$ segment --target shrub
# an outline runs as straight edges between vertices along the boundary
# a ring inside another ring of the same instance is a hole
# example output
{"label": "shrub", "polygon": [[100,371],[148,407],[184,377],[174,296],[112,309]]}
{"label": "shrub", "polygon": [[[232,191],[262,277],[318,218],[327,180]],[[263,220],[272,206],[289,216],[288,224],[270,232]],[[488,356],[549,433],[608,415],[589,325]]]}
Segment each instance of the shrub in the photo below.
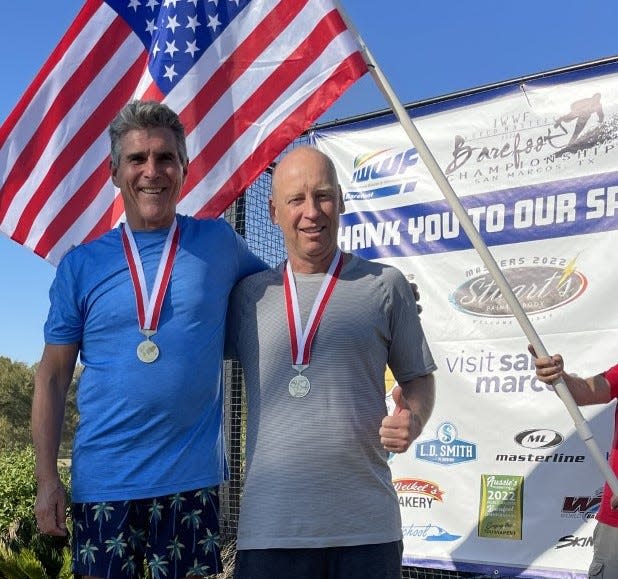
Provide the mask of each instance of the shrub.
{"label": "shrub", "polygon": [[[0,543],[3,548],[0,552],[0,573],[9,578],[23,576],[33,579],[37,577],[37,565],[43,569],[43,577],[59,577],[66,562],[68,539],[63,537],[59,538],[40,534],[37,530],[34,512],[34,504],[36,496],[36,481],[34,475],[34,452],[32,447],[27,447],[20,450],[11,450],[0,452]],[[68,486],[69,478],[69,471],[65,468],[60,471],[63,482]],[[8,565],[12,569],[10,573],[2,569]]]}

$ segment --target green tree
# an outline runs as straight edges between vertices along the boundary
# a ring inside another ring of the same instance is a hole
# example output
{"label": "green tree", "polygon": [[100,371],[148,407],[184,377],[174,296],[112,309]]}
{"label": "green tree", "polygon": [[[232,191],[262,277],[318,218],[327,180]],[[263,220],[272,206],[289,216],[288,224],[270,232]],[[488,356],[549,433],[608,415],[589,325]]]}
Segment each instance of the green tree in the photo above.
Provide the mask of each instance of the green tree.
{"label": "green tree", "polygon": [[[30,414],[34,387],[34,379],[37,365],[29,366],[20,362],[15,362],[6,357],[0,356],[0,449],[20,449],[30,444],[31,440]],[[59,454],[59,458],[69,458],[74,434],[78,421],[78,415],[76,407],[76,389],[82,370],[82,366],[77,366],[67,396],[64,426]]]}
{"label": "green tree", "polygon": [[15,362],[5,357],[0,357],[0,447],[6,449],[22,448],[30,443],[31,438],[30,429],[30,412],[32,395],[34,388],[34,367],[30,367],[23,363]]}

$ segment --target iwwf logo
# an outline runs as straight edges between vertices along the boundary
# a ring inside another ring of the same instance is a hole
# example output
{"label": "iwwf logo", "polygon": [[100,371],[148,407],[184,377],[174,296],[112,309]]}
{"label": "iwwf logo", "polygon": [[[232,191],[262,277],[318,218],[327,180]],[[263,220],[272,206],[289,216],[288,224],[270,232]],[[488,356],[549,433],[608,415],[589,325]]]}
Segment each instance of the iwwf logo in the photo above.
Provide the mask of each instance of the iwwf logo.
{"label": "iwwf logo", "polygon": [[594,496],[568,496],[564,497],[562,512],[561,516],[565,518],[581,518],[586,520],[595,518],[599,510],[602,497],[602,488],[599,488]]}
{"label": "iwwf logo", "polygon": [[444,542],[453,541],[459,539],[463,535],[450,533],[444,528],[434,524],[418,525],[410,525],[402,526],[403,536],[406,538],[416,538],[424,541],[437,542]]}
{"label": "iwwf logo", "polygon": [[514,439],[516,443],[525,448],[536,449],[542,449],[555,447],[562,443],[564,439],[560,433],[549,429],[532,429],[519,432]]}
{"label": "iwwf logo", "polygon": [[[534,265],[504,269],[503,274],[526,313],[531,314],[541,313],[563,306],[581,296],[586,289],[588,284],[586,277],[575,269],[574,260],[563,268],[551,266]],[[485,273],[469,279],[453,291],[449,299],[455,308],[470,315],[483,317],[504,318],[513,316],[507,303],[490,274]]]}
{"label": "iwwf logo", "polygon": [[446,466],[476,460],[477,456],[476,448],[476,444],[463,440],[457,438],[457,429],[451,422],[445,422],[438,427],[437,432],[437,438],[428,441],[417,443],[415,447],[415,454],[416,458],[422,460]]}
{"label": "iwwf logo", "polygon": [[344,192],[344,201],[365,200],[385,197],[413,192],[416,186],[416,179],[410,179],[410,170],[417,164],[418,156],[416,149],[410,148],[402,151],[390,149],[371,153],[357,157],[354,162],[354,167],[350,190]]}

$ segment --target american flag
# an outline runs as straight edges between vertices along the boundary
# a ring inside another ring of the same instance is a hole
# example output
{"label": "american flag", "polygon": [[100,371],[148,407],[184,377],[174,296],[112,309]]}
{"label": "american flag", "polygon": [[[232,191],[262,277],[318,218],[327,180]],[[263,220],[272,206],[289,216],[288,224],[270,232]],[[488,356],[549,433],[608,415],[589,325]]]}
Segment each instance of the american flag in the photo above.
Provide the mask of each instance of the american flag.
{"label": "american flag", "polygon": [[178,204],[178,212],[200,217],[218,216],[296,136],[311,125],[367,69],[356,42],[330,0],[88,0],[0,130],[0,231],[55,264],[72,245],[94,238],[121,222],[124,214],[121,197],[109,179],[109,152],[108,125],[124,103],[136,98],[163,101],[178,113],[186,129],[190,171]]}

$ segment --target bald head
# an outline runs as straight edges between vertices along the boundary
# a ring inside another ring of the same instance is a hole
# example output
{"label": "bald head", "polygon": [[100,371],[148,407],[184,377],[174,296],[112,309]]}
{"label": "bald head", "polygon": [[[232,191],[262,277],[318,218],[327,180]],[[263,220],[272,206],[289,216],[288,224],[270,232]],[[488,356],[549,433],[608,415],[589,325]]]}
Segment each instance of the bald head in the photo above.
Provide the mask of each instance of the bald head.
{"label": "bald head", "polygon": [[294,271],[308,273],[327,271],[331,260],[337,248],[337,236],[339,221],[339,214],[343,212],[344,206],[335,168],[330,158],[315,148],[307,147],[298,147],[290,152],[277,164],[272,177],[272,195],[269,203],[272,222],[281,228],[285,242],[289,261]]}
{"label": "bald head", "polygon": [[272,178],[271,193],[273,197],[276,195],[281,183],[287,179],[289,173],[297,173],[308,168],[312,169],[317,168],[321,171],[333,188],[339,189],[339,185],[336,170],[333,162],[328,156],[317,149],[307,146],[302,146],[294,149],[282,158],[280,162],[276,164],[272,174]]}

